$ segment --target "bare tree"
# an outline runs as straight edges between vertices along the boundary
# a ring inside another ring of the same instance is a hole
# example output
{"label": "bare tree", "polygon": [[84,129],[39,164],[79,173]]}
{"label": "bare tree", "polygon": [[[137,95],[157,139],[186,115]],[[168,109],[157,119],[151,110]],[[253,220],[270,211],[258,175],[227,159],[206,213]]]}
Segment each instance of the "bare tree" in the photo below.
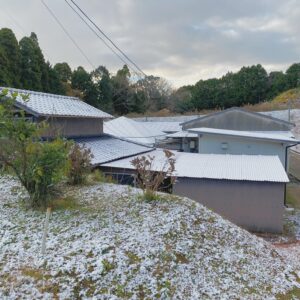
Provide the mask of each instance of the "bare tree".
{"label": "bare tree", "polygon": [[165,157],[163,163],[159,166],[157,165],[157,161],[155,160],[155,156],[147,155],[140,156],[132,160],[131,163],[135,168],[137,173],[137,183],[139,187],[143,190],[144,198],[147,200],[155,200],[157,192],[160,188],[165,187],[163,185],[166,179],[170,179],[169,185],[172,185],[175,181],[174,170],[175,172],[175,161],[174,154],[170,150],[163,150]]}

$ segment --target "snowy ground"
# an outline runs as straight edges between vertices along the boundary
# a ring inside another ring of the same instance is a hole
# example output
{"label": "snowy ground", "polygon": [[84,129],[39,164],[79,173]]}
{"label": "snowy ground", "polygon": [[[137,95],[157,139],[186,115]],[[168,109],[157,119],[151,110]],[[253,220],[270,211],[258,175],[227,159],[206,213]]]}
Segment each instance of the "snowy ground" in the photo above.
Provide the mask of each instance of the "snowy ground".
{"label": "snowy ground", "polygon": [[278,253],[272,245],[243,230],[189,199],[167,196],[165,200],[147,204],[138,197],[139,191],[127,187],[110,184],[100,184],[66,191],[66,196],[77,198],[81,205],[76,209],[55,211],[51,216],[46,256],[42,257],[40,253],[44,213],[25,209],[21,199],[27,196],[18,186],[18,182],[6,177],[0,177],[0,299],[167,299],[275,299],[275,295],[300,287],[297,274],[300,266]]}

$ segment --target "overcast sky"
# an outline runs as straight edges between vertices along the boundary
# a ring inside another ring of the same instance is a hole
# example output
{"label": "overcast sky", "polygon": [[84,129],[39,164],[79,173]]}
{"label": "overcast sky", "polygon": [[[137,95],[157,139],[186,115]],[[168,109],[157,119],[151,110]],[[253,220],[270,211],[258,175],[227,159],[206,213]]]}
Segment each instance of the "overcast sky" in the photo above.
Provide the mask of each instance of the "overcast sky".
{"label": "overcast sky", "polygon": [[[241,66],[260,63],[268,70],[285,70],[291,63],[300,62],[300,0],[84,0],[75,0],[115,42],[133,60],[147,73],[164,77],[176,87],[186,84],[192,84],[201,79],[221,76],[228,71],[237,71]],[[0,0],[0,27],[9,27],[13,29],[18,39],[34,31],[38,36],[45,58],[53,63],[67,61],[73,69],[80,65],[91,71],[91,67],[54,20],[39,0]],[[44,0],[55,13],[72,36],[79,43],[94,65],[104,65],[113,73],[124,64],[87,28],[67,5],[64,0]]]}

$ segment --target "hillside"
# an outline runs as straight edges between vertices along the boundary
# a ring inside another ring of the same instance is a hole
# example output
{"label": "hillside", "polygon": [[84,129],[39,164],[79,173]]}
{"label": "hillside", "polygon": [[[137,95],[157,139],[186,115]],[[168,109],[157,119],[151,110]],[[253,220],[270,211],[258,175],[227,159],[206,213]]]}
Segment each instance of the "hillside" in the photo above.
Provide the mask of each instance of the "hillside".
{"label": "hillside", "polygon": [[270,244],[230,223],[202,206],[190,200],[164,195],[165,200],[147,204],[138,197],[139,191],[128,187],[101,183],[74,189],[69,188],[64,195],[68,200],[76,198],[79,202],[68,210],[57,210],[51,215],[46,257],[41,257],[40,252],[44,213],[25,209],[19,200],[27,197],[15,180],[7,177],[0,177],[0,237],[0,298],[19,299],[76,299],[96,297],[100,299],[164,299],[168,298],[185,299],[272,299],[277,295],[299,286],[295,268],[287,263]]}

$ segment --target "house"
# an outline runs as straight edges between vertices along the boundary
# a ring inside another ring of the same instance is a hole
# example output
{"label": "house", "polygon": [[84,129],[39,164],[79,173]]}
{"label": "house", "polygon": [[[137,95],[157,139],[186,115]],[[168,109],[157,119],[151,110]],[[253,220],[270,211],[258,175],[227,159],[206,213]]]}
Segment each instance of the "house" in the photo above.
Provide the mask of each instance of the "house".
{"label": "house", "polygon": [[191,133],[198,134],[198,153],[207,154],[235,154],[242,155],[240,154],[255,155],[277,155],[279,158],[283,166],[287,169],[288,165],[288,148],[300,143],[300,141],[296,140],[290,132],[277,132],[269,131],[263,132],[230,130],[211,128],[194,128],[187,130]]}
{"label": "house", "polygon": [[[281,232],[283,227],[283,218],[285,189],[285,185],[289,180],[278,156],[246,155],[206,154],[199,154],[179,152],[175,152],[175,156],[176,162],[175,166],[177,179],[172,189],[174,194],[188,197],[204,205],[238,225],[252,231]],[[107,175],[113,174],[115,178],[122,178],[122,174],[134,178],[135,174],[135,170],[131,163],[134,157],[129,157],[100,165],[102,170]],[[165,157],[162,150],[154,150],[142,155],[150,155],[155,157],[153,168],[154,172],[159,170],[164,161]],[[133,184],[134,179],[130,180]]]}
{"label": "house", "polygon": [[235,107],[214,113],[195,119],[182,123],[181,124],[183,130],[187,130],[193,128],[201,128],[199,127],[212,128],[233,130],[248,131],[289,131],[295,126],[294,124],[281,119],[275,118],[271,116],[261,113],[251,112],[241,108]]}
{"label": "house", "polygon": [[[82,101],[78,98],[32,91],[0,87],[0,92],[5,89],[8,89],[10,93],[16,92],[19,94],[15,102],[16,109],[24,110],[26,112],[26,116],[35,122],[47,121],[49,128],[44,135],[44,137],[51,137],[58,134],[65,137],[96,136],[103,133],[103,124],[104,120],[112,118],[112,116]],[[28,100],[24,101],[20,95],[27,95],[29,96]]]}

